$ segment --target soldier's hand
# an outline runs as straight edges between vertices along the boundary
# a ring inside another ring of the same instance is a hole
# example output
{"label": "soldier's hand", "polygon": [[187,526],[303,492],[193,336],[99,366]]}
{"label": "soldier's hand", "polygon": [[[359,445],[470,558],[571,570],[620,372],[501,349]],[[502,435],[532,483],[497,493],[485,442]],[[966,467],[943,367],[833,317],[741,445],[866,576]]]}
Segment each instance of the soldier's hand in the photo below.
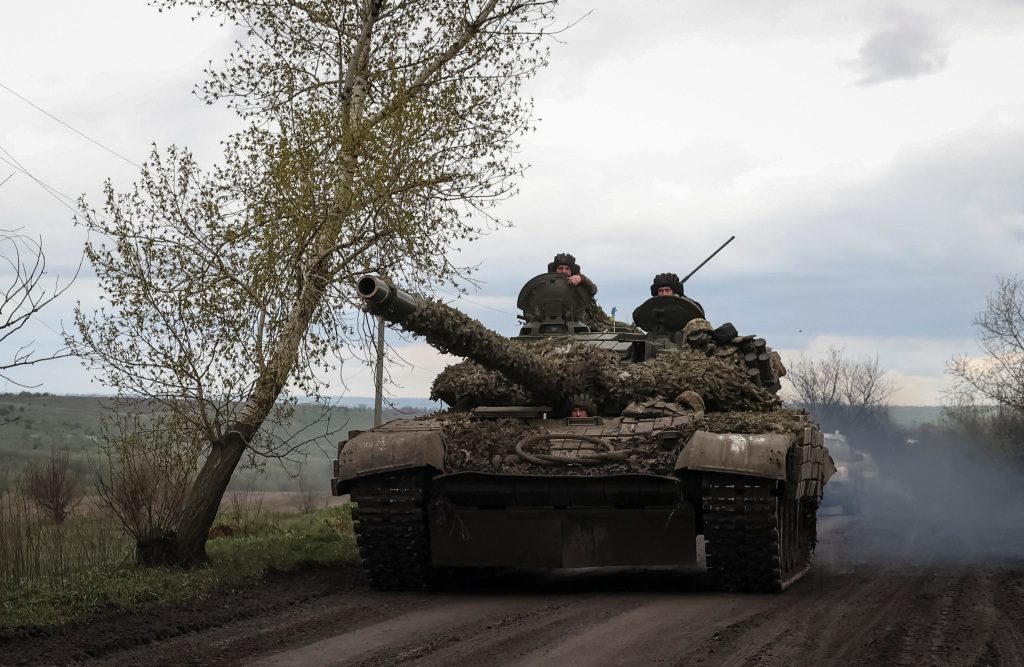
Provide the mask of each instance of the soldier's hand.
{"label": "soldier's hand", "polygon": [[569,285],[578,285],[581,283],[582,279],[580,275],[573,275],[568,278]]}

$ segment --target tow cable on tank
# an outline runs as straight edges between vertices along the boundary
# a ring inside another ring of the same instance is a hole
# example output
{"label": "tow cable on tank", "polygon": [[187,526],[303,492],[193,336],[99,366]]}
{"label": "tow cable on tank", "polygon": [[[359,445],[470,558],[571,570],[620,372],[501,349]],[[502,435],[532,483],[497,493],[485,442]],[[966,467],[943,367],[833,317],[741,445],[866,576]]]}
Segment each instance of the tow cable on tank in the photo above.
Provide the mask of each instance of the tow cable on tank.
{"label": "tow cable on tank", "polygon": [[[522,459],[535,464],[548,466],[563,464],[595,465],[612,461],[623,461],[628,459],[632,452],[626,449],[617,450],[611,443],[599,437],[581,434],[559,433],[547,433],[530,436],[516,443],[515,451]],[[584,454],[579,446],[574,450],[561,449],[564,451],[573,451],[573,454],[532,453],[526,451],[527,445],[554,440],[571,441],[588,442],[604,448],[604,452],[595,451]]]}

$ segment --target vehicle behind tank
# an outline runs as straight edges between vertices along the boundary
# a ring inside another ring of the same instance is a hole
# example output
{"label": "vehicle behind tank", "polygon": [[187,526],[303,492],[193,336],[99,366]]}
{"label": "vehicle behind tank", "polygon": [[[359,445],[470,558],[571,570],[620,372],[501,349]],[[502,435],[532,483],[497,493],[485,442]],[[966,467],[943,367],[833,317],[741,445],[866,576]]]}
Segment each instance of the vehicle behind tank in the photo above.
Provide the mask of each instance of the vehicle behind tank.
{"label": "vehicle behind tank", "polygon": [[837,509],[842,515],[861,515],[865,498],[889,491],[881,481],[879,466],[868,452],[852,448],[845,435],[836,431],[824,435],[826,445],[837,469],[830,481],[829,487],[821,502],[822,508]]}
{"label": "vehicle behind tank", "polygon": [[820,430],[801,412],[782,408],[772,390],[779,386],[764,342],[752,337],[716,337],[709,327],[689,326],[704,321],[701,305],[684,297],[654,296],[634,311],[634,326],[594,332],[579,319],[592,300],[551,272],[528,280],[517,300],[525,321],[518,337],[506,339],[439,301],[415,298],[382,279],[367,275],[358,284],[369,311],[468,361],[449,367],[435,380],[433,394],[452,408],[425,418],[399,420],[353,434],[340,447],[331,489],[336,496],[349,492],[356,505],[353,516],[363,564],[374,586],[389,589],[428,587],[441,572],[456,568],[692,565],[697,562],[696,537],[704,535],[709,573],[724,590],[781,592],[808,571],[816,538],[816,512],[823,486],[833,470]]}

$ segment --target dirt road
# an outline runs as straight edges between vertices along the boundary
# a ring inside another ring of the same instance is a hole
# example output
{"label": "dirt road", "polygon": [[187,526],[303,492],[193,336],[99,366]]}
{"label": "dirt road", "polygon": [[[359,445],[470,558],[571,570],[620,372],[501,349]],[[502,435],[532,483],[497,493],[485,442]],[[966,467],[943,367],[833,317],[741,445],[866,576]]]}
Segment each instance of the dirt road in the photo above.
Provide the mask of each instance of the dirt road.
{"label": "dirt road", "polygon": [[562,573],[516,572],[473,579],[443,592],[386,594],[371,590],[355,569],[317,570],[272,577],[261,589],[218,593],[196,608],[157,607],[132,616],[117,615],[52,636],[16,637],[0,642],[0,664],[155,664],[252,665],[727,665],[1024,665],[1024,555],[1005,531],[987,531],[987,543],[944,529],[942,522],[894,517],[873,518],[821,517],[818,560],[810,575],[782,595],[737,595],[712,592],[702,571],[603,570]]}

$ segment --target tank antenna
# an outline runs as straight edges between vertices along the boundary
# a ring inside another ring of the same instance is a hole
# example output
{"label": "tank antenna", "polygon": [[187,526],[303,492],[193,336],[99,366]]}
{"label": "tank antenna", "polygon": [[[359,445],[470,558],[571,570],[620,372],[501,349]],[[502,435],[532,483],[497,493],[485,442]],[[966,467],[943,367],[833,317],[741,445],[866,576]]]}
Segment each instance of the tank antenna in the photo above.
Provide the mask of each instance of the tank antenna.
{"label": "tank antenna", "polygon": [[716,250],[680,281],[680,284],[683,284],[713,258],[730,243],[735,239],[735,235],[733,235]]}

